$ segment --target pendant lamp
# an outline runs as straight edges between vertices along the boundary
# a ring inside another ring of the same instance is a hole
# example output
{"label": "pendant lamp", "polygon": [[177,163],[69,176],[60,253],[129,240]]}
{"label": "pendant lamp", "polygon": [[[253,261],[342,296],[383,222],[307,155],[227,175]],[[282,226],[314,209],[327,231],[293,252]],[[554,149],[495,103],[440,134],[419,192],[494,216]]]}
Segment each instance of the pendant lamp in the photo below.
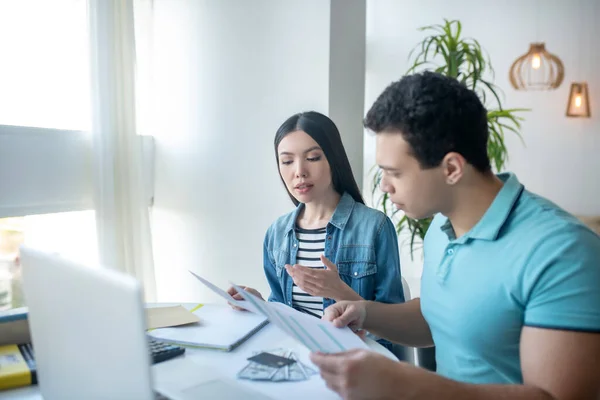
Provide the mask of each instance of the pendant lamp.
{"label": "pendant lamp", "polygon": [[549,90],[558,88],[561,84],[564,78],[564,67],[560,58],[548,52],[545,47],[545,43],[541,42],[531,44],[528,52],[517,59],[510,68],[509,77],[512,86],[518,90]]}
{"label": "pendant lamp", "polygon": [[575,82],[571,84],[571,87],[567,107],[566,115],[569,117],[580,117],[589,118],[591,115],[590,110],[588,90],[588,86],[586,82]]}

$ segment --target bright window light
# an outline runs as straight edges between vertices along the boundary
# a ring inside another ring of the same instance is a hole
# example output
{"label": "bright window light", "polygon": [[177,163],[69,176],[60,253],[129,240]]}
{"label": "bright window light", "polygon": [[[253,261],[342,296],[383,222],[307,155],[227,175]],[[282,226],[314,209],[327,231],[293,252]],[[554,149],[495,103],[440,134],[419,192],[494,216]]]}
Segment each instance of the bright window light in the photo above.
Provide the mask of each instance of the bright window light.
{"label": "bright window light", "polygon": [[87,7],[87,0],[0,0],[0,52],[2,60],[0,64],[0,124],[89,131],[91,126],[90,105],[89,50]]}

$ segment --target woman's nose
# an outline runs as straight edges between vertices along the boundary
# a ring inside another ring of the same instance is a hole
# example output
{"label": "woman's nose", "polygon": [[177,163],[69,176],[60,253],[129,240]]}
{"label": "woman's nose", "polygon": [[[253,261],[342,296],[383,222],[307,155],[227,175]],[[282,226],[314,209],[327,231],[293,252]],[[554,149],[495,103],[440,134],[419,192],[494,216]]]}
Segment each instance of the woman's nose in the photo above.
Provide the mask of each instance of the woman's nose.
{"label": "woman's nose", "polygon": [[304,167],[300,162],[296,170],[296,177],[301,178],[299,177],[303,177],[303,178],[307,176],[306,171]]}

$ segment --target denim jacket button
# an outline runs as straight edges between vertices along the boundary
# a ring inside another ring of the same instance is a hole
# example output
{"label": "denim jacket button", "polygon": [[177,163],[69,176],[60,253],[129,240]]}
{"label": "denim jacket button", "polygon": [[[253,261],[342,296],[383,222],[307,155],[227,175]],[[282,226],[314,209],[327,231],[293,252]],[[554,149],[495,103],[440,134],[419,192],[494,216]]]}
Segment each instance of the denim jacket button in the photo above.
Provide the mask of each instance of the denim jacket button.
{"label": "denim jacket button", "polygon": [[354,272],[354,276],[357,276],[358,274],[358,272]]}
{"label": "denim jacket button", "polygon": [[293,247],[296,247],[296,243],[295,244],[294,242]]}

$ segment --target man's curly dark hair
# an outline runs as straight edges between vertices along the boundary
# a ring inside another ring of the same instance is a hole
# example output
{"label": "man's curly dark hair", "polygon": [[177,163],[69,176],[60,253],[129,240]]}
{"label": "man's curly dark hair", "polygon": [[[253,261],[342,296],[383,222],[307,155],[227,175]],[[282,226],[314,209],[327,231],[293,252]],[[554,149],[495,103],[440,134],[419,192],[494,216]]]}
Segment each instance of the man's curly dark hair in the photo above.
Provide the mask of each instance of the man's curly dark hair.
{"label": "man's curly dark hair", "polygon": [[474,167],[483,174],[491,170],[487,149],[488,132],[487,112],[477,94],[455,79],[434,72],[424,72],[406,76],[388,86],[378,98],[368,112],[364,121],[364,126],[377,134],[385,132],[401,134],[411,147],[414,155],[424,169],[437,167],[448,152],[458,152]]}

